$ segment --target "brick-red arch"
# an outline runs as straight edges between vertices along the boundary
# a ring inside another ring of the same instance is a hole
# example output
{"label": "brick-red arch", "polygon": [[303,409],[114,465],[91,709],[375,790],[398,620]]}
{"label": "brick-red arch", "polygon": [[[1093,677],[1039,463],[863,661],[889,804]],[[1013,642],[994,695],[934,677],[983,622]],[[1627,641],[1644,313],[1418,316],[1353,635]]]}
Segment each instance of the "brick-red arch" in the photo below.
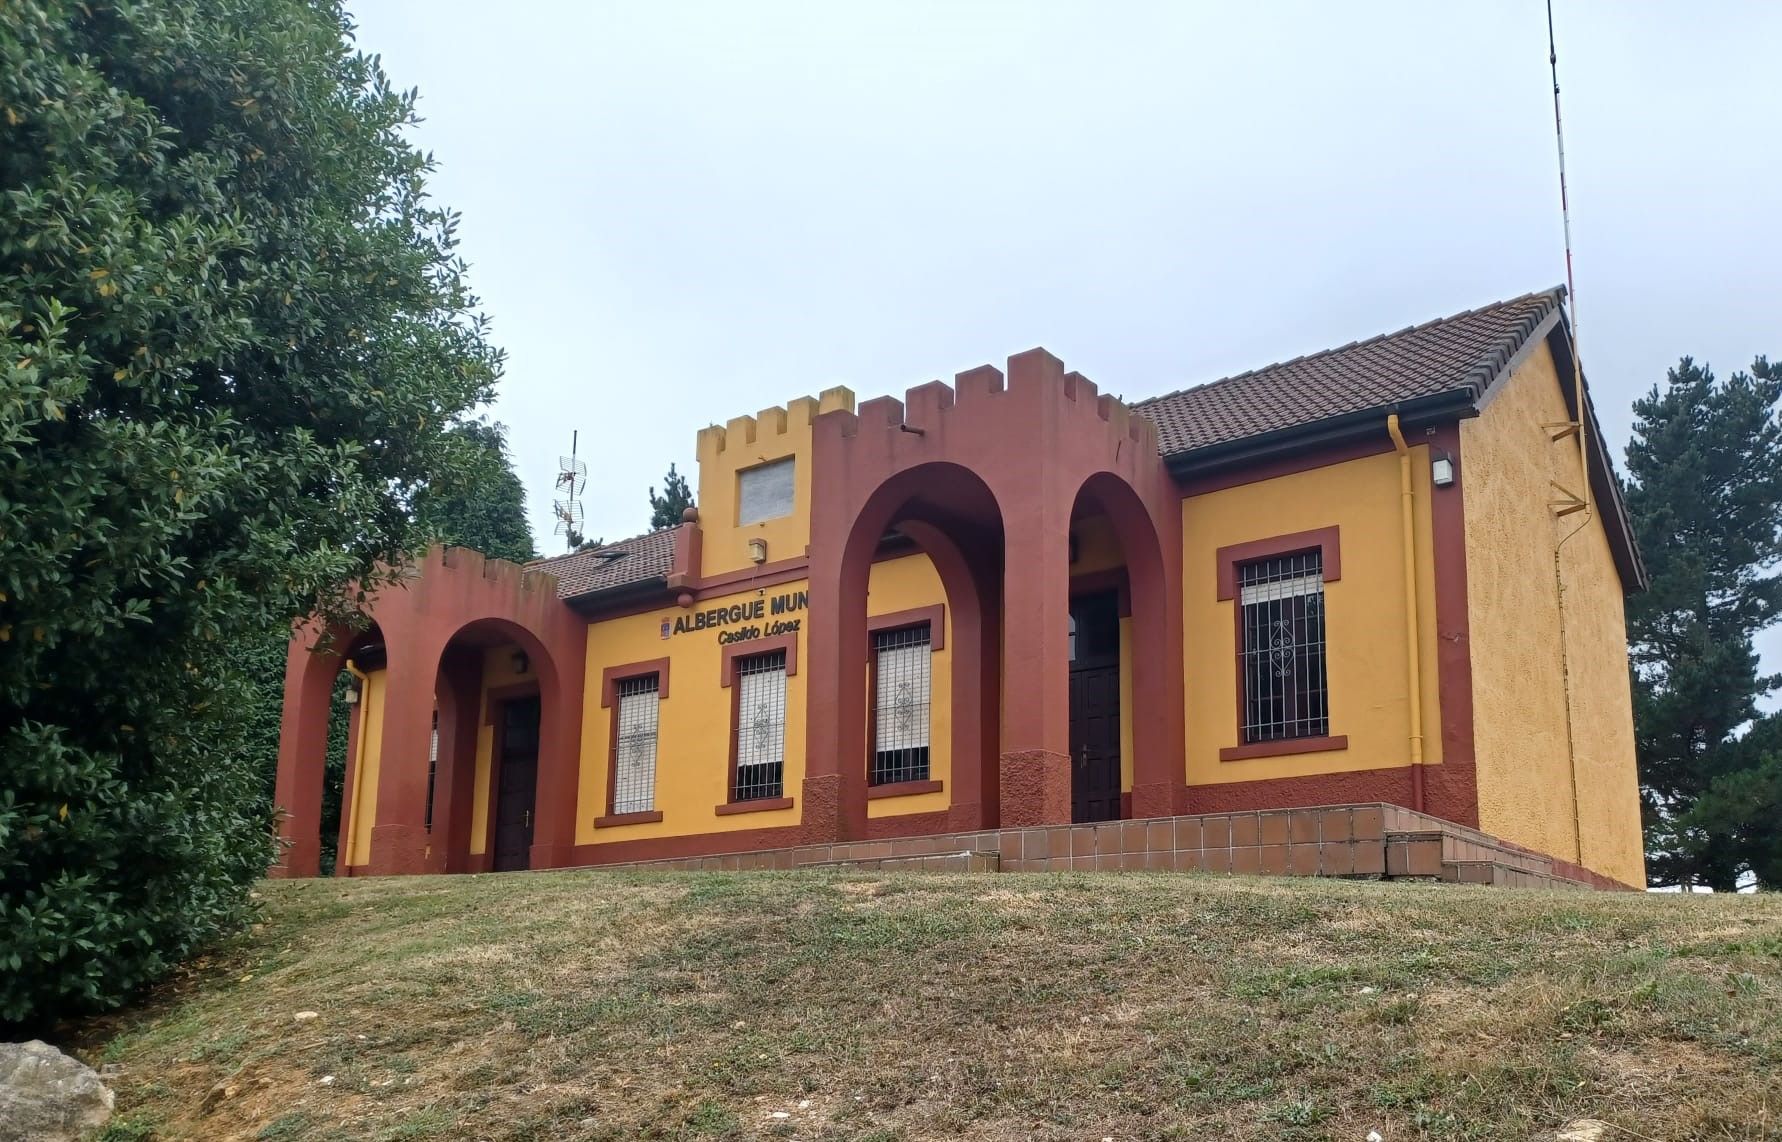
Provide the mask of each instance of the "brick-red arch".
{"label": "brick-red arch", "polygon": [[[863,661],[865,567],[882,531],[913,498],[935,512],[946,512],[963,490],[980,486],[989,493],[1002,534],[1001,726],[997,785],[1002,826],[1061,822],[1069,819],[1067,630],[1069,599],[1069,522],[1078,492],[1090,482],[1113,515],[1129,560],[1140,564],[1144,595],[1161,614],[1174,613],[1176,655],[1152,655],[1156,666],[1135,679],[1135,705],[1163,728],[1146,736],[1144,811],[1174,813],[1185,802],[1181,753],[1180,498],[1159,457],[1154,428],[1037,348],[1009,359],[1007,376],[988,365],[956,376],[953,387],[935,381],[907,391],[905,399],[867,400],[856,413],[828,412],[813,423],[815,480],[811,524],[812,671],[809,684],[805,826],[809,839],[863,836],[864,810],[852,765],[842,764],[863,732],[864,694],[848,664]],[[935,480],[949,471],[970,473],[970,483]]]}

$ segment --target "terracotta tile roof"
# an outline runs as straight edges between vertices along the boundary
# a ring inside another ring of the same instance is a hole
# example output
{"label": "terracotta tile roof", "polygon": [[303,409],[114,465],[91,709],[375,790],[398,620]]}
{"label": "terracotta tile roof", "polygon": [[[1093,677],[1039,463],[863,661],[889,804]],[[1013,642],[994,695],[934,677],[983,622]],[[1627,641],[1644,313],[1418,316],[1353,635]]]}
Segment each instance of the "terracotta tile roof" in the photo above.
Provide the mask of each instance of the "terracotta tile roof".
{"label": "terracotta tile roof", "polygon": [[534,561],[526,565],[527,572],[543,572],[556,576],[558,598],[569,599],[664,578],[672,566],[674,528],[668,528],[623,540],[594,549]]}
{"label": "terracotta tile roof", "polygon": [[1338,417],[1473,388],[1474,395],[1485,388],[1534,331],[1559,306],[1564,290],[1556,288],[1509,300],[1136,403],[1133,407],[1158,425],[1161,454],[1167,457]]}

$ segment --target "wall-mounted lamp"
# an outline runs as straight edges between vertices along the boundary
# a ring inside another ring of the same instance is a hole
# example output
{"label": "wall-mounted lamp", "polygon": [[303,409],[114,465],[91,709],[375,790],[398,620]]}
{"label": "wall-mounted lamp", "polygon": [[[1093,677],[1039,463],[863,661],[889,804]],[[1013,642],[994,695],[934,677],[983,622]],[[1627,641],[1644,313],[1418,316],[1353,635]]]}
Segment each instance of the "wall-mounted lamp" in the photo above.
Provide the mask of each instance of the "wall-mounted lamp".
{"label": "wall-mounted lamp", "polygon": [[754,564],[763,564],[767,559],[767,544],[765,540],[760,538],[751,538],[747,541],[749,557]]}
{"label": "wall-mounted lamp", "polygon": [[1432,483],[1438,487],[1446,487],[1452,485],[1455,480],[1455,472],[1452,459],[1444,455],[1433,458],[1431,471]]}
{"label": "wall-mounted lamp", "polygon": [[529,657],[523,649],[516,649],[511,655],[510,660],[514,674],[519,675],[527,674],[530,664]]}
{"label": "wall-mounted lamp", "polygon": [[346,688],[343,697],[343,701],[349,706],[354,706],[360,703],[361,697],[360,687],[355,683],[351,683]]}

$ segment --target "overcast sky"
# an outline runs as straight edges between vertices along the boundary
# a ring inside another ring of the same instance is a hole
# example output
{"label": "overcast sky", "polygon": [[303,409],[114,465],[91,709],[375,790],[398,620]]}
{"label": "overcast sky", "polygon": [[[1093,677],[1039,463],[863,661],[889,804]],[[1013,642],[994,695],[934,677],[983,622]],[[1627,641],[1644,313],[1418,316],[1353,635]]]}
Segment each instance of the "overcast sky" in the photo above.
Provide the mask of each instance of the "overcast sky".
{"label": "overcast sky", "polygon": [[[437,155],[436,197],[462,212],[463,252],[510,365],[492,414],[507,425],[541,551],[562,551],[550,517],[553,471],[576,428],[590,472],[587,533],[615,540],[646,529],[647,491],[672,461],[691,476],[697,428],[840,383],[864,396],[892,392],[1041,344],[1109,391],[1135,400],[1559,283],[1564,276],[1544,9],[1539,0],[1433,3],[591,3],[574,0],[359,0],[360,44],[422,98],[418,144]],[[1782,40],[1782,3],[1651,4],[1558,0],[1557,15],[1583,360],[1617,457],[1631,425],[1629,405],[1685,353],[1729,374],[1759,354],[1782,355],[1782,105],[1773,53]],[[1768,661],[1782,669],[1782,632],[1769,632]]]}

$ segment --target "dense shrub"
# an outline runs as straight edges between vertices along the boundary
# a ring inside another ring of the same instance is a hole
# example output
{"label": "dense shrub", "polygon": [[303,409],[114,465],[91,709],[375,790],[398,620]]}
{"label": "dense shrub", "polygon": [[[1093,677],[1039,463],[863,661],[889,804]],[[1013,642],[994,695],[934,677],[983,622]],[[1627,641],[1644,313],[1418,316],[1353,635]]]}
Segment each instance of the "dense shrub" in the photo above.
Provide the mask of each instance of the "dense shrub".
{"label": "dense shrub", "polygon": [[317,604],[345,609],[337,584],[375,581],[375,567],[416,545],[415,493],[451,465],[446,428],[487,396],[499,367],[453,251],[453,218],[424,197],[428,160],[402,140],[414,103],[351,46],[351,27],[337,4],[307,0],[9,0],[0,6],[0,1023],[36,1021],[113,1003],[242,917],[249,884],[271,856],[262,723],[255,720],[239,648]]}

